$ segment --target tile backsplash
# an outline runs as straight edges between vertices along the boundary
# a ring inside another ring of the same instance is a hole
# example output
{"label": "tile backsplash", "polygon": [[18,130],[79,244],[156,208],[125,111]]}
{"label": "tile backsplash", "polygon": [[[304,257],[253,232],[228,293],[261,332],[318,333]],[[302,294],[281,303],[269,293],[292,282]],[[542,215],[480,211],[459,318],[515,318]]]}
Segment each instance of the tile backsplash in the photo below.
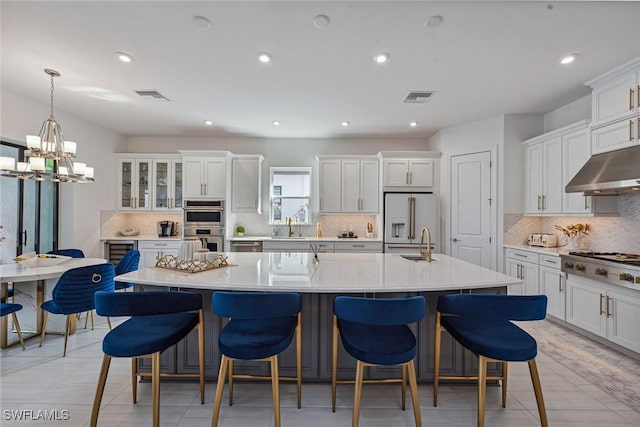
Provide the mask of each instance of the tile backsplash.
{"label": "tile backsplash", "polygon": [[541,232],[557,234],[561,238],[561,233],[554,228],[555,224],[566,228],[567,224],[586,223],[590,226],[590,234],[583,239],[581,249],[587,249],[602,252],[613,252],[640,253],[640,195],[621,195],[618,199],[618,216],[608,217],[528,217],[520,215],[505,215],[504,222],[504,244],[526,244],[527,235],[532,232]]}
{"label": "tile backsplash", "polygon": [[[143,213],[131,213],[116,211],[101,211],[101,238],[121,237],[118,232],[125,229],[137,229],[142,236],[150,236],[157,235],[157,222],[166,220],[180,222],[182,221],[182,213],[157,213],[153,212]],[[182,228],[180,223],[179,231],[179,235],[181,235]]]}

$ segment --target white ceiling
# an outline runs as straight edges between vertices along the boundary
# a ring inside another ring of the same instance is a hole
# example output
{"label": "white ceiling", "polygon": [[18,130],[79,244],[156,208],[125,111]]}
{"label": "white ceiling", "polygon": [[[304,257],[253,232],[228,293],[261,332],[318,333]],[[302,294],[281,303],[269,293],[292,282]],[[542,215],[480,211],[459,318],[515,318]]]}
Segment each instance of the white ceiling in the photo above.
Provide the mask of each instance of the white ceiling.
{"label": "white ceiling", "polygon": [[[119,2],[1,1],[1,84],[5,87],[47,104],[49,100],[49,78],[42,69],[54,68],[63,75],[56,80],[55,107],[128,136],[169,136],[173,135],[320,138],[370,137],[427,138],[442,128],[499,114],[545,113],[589,94],[584,82],[640,55],[640,2],[375,2],[353,1],[241,2],[141,1]],[[426,104],[405,104],[401,102],[412,89],[437,92]],[[171,101],[159,102],[141,98],[132,90],[156,89]],[[571,66],[561,66],[558,61],[564,54],[576,52],[581,55]],[[383,51],[391,53],[389,62],[380,66],[372,61],[373,54]],[[130,65],[119,62],[113,53],[124,50],[136,58]],[[425,21],[432,15],[440,15],[445,19],[438,28],[426,28]],[[314,16],[321,14],[330,17],[330,24],[320,29],[313,25]],[[271,52],[274,61],[265,65],[255,59],[259,51]],[[211,28],[200,28],[192,21],[197,14],[211,20]],[[202,122],[210,118],[215,125],[207,127]],[[279,128],[272,125],[273,119],[283,121]],[[420,122],[414,129],[407,125],[413,120]],[[346,128],[339,124],[344,119],[352,123]]]}

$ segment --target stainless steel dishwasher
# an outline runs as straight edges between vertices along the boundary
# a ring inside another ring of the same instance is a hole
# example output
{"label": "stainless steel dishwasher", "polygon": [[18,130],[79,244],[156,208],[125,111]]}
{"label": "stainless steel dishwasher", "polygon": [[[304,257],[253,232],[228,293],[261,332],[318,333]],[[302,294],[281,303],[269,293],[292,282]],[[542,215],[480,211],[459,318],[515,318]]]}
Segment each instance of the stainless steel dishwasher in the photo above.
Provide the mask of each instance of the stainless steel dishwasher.
{"label": "stainless steel dishwasher", "polygon": [[231,252],[262,252],[262,241],[231,241],[230,246]]}

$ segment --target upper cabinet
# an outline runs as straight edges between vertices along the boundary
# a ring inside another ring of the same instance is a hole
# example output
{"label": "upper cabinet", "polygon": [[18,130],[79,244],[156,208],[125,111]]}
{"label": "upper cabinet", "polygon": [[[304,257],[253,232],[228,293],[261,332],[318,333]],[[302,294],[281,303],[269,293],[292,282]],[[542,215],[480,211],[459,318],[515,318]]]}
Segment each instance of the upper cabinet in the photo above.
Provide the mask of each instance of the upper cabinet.
{"label": "upper cabinet", "polygon": [[183,157],[183,192],[184,198],[190,198],[194,199],[203,198],[209,198],[224,199],[226,195],[226,190],[227,152],[200,152],[202,154],[196,155],[199,152],[182,151]]}
{"label": "upper cabinet", "polygon": [[231,194],[231,212],[248,212],[261,213],[262,175],[262,165],[264,158],[262,155],[234,155],[231,161],[232,167]]}
{"label": "upper cabinet", "polygon": [[525,206],[524,210],[526,215],[591,215],[598,214],[607,215],[617,213],[617,202],[615,196],[600,196],[596,197],[584,196],[580,193],[565,193],[564,188],[591,156],[588,121],[584,120],[564,127],[525,141]]}
{"label": "upper cabinet", "polygon": [[155,211],[173,211],[180,212],[182,209],[182,181],[183,177],[182,170],[182,160],[179,158],[171,159],[153,159],[153,202],[152,209]]}
{"label": "upper cabinet", "polygon": [[383,159],[384,181],[383,185],[386,187],[390,186],[395,187],[407,187],[411,188],[418,187],[432,188],[434,180],[434,161],[431,159]]}
{"label": "upper cabinet", "polygon": [[376,156],[352,157],[330,157],[318,156],[319,168],[320,212],[325,213],[379,213],[379,161]]}
{"label": "upper cabinet", "polygon": [[152,159],[122,158],[117,161],[118,173],[118,204],[117,209],[122,210],[150,210],[152,205],[152,189],[151,185],[152,167]]}
{"label": "upper cabinet", "polygon": [[586,83],[593,88],[592,95],[592,153],[596,154],[628,147],[639,143],[640,125],[640,57]]}

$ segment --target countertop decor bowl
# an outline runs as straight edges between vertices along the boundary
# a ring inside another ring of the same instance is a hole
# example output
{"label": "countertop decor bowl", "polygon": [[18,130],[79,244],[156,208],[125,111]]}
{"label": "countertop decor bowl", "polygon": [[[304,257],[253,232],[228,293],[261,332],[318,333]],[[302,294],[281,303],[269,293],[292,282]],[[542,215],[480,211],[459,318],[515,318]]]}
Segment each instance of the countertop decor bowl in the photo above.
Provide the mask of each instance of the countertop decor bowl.
{"label": "countertop decor bowl", "polygon": [[35,254],[27,254],[14,258],[19,263],[27,267],[45,267],[54,266],[62,263],[72,258],[71,257],[62,255],[42,254],[37,255]]}
{"label": "countertop decor bowl", "polygon": [[136,229],[124,229],[126,230],[122,230],[118,233],[123,236],[135,236],[139,234],[139,231]]}

